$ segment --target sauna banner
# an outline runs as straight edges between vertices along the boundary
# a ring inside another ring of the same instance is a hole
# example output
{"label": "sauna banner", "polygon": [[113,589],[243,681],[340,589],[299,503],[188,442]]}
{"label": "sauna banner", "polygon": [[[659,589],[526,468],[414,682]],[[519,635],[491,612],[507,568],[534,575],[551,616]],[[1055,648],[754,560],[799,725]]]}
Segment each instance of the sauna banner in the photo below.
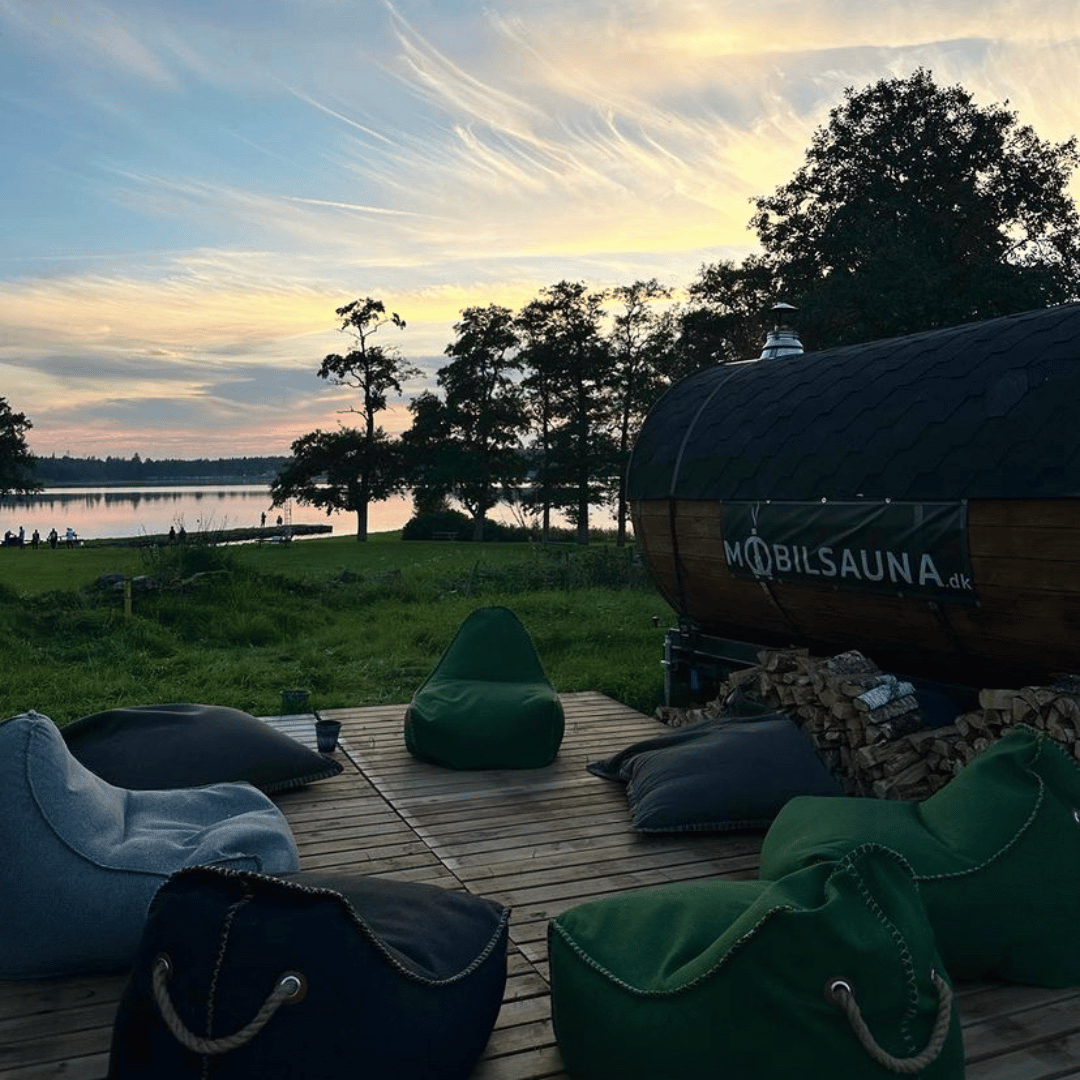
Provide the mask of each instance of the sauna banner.
{"label": "sauna banner", "polygon": [[841,589],[962,601],[975,599],[966,536],[966,505],[962,502],[727,502],[720,505],[726,563],[734,577],[766,581],[795,582],[836,587]]}

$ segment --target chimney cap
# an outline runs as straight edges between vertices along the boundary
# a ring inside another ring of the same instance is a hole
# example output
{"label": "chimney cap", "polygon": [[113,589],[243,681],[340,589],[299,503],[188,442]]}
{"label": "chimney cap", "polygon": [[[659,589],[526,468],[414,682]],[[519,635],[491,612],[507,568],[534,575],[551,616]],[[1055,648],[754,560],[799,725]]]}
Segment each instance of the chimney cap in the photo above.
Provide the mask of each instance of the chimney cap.
{"label": "chimney cap", "polygon": [[797,331],[794,326],[794,316],[799,309],[783,301],[777,303],[770,309],[775,318],[775,325],[768,335],[766,342],[758,359],[771,359],[781,356],[802,354],[804,350]]}

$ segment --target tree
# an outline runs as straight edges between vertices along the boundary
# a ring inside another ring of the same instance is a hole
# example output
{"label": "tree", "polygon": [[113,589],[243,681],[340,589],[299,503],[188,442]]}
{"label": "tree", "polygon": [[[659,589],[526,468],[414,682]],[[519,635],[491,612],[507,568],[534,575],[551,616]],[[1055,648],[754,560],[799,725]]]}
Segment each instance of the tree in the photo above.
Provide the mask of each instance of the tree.
{"label": "tree", "polygon": [[402,395],[402,382],[419,374],[420,370],[404,362],[395,348],[372,344],[372,338],[387,323],[403,330],[407,324],[396,312],[386,316],[384,302],[369,297],[338,308],[335,313],[342,319],[340,330],[353,336],[356,346],[346,354],[329,354],[323,359],[318,375],[337,385],[346,385],[358,390],[361,397],[361,408],[347,410],[361,413],[365,419],[365,433],[371,438],[375,429],[375,416],[387,408],[389,391]]}
{"label": "tree", "polygon": [[473,517],[475,540],[482,540],[486,513],[499,502],[508,486],[519,483],[525,470],[518,443],[528,420],[521,390],[513,380],[512,373],[521,367],[514,354],[519,340],[514,328],[514,316],[509,309],[493,305],[465,309],[454,329],[458,338],[444,350],[453,360],[437,372],[437,382],[446,395],[444,401],[429,393],[420,396],[409,406],[414,415],[413,427],[402,439],[411,450],[416,482],[429,498],[448,493],[458,500]]}
{"label": "tree", "polygon": [[750,359],[759,355],[765,339],[763,315],[777,300],[776,270],[761,256],[750,255],[740,266],[729,260],[701,266],[698,277],[689,287],[690,300],[703,306],[692,307],[681,315],[678,347],[686,374],[714,364]]}
{"label": "tree", "polygon": [[859,91],[849,88],[826,125],[815,133],[803,167],[771,196],[756,198],[752,221],[783,298],[800,306],[806,336],[817,347],[906,333],[1045,306],[1076,297],[1080,291],[1080,218],[1066,187],[1080,158],[1075,137],[1059,144],[1045,142],[1003,105],[980,108],[962,87],[938,87],[929,72],[920,68],[907,78],[884,79]]}
{"label": "tree", "polygon": [[609,405],[605,382],[610,357],[601,331],[603,292],[589,292],[585,284],[563,281],[541,290],[541,296],[527,304],[518,317],[517,325],[523,341],[521,359],[528,373],[523,381],[540,425],[540,467],[537,490],[543,513],[543,531],[547,535],[550,508],[558,505],[565,509],[576,526],[578,543],[588,543],[590,505],[602,501],[604,481],[615,465],[614,454],[605,427]]}
{"label": "tree", "polygon": [[401,441],[409,487],[412,492],[414,513],[438,513],[451,509],[448,501],[459,473],[457,458],[442,451],[450,440],[450,426],[445,405],[438,395],[430,391],[424,391],[412,400],[408,407],[413,417],[411,427],[402,433]]}
{"label": "tree", "polygon": [[14,412],[5,398],[0,397],[0,495],[19,494],[29,494],[41,490],[41,484],[34,479],[34,472],[37,459],[30,453],[26,441],[26,433],[33,425],[24,414]]}
{"label": "tree", "polygon": [[670,299],[672,291],[654,279],[612,289],[611,296],[622,304],[622,310],[615,315],[609,339],[610,366],[606,379],[612,400],[612,421],[614,426],[618,467],[615,473],[616,493],[617,546],[625,546],[628,512],[626,489],[626,470],[633,442],[648,410],[664,388],[677,374],[677,355],[675,351],[675,318],[670,308],[658,312],[656,303]]}
{"label": "tree", "polygon": [[[323,360],[317,375],[335,384],[352,387],[360,392],[361,407],[346,410],[364,416],[363,430],[343,429],[336,433],[313,432],[293,444],[294,460],[275,481],[283,493],[293,489],[306,492],[299,500],[326,507],[347,509],[357,512],[357,541],[366,541],[368,502],[381,500],[402,487],[401,460],[380,428],[376,427],[376,416],[387,407],[389,392],[402,393],[402,382],[421,372],[404,361],[395,349],[375,344],[371,339],[387,323],[404,330],[405,322],[396,312],[386,316],[384,302],[368,297],[335,309],[341,321],[340,331],[351,334],[356,346],[345,354],[329,354]],[[337,490],[320,495],[313,478],[333,464],[325,455],[335,449],[347,455],[332,484]],[[400,470],[396,477],[388,477],[384,471],[392,465]],[[349,504],[324,501],[345,497]],[[309,461],[301,461],[297,445]]]}
{"label": "tree", "polygon": [[370,437],[366,431],[341,427],[337,431],[327,432],[318,430],[302,436],[291,444],[292,459],[271,483],[272,505],[279,506],[292,498],[303,504],[325,508],[327,514],[337,510],[357,513],[357,540],[365,540],[367,535],[367,509],[370,502],[386,499],[404,488],[400,447],[378,427]]}

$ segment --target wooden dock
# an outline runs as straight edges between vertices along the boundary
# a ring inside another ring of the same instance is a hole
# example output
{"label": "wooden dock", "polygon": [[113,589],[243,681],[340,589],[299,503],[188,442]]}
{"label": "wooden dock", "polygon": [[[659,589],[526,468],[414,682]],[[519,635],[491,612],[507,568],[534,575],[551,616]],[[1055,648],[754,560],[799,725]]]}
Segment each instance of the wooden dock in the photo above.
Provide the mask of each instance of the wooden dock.
{"label": "wooden dock", "polygon": [[[587,774],[584,765],[664,730],[656,721],[594,692],[564,695],[568,728],[558,760],[549,768],[525,772],[451,772],[413,760],[403,746],[401,705],[326,711],[323,715],[342,720],[341,776],[276,797],[296,836],[304,869],[343,868],[469,890],[511,906],[509,975],[504,1006],[474,1080],[533,1080],[565,1076],[550,1022],[546,929],[549,918],[589,899],[642,887],[709,877],[755,878],[761,834],[642,836],[630,831],[623,788]],[[25,982],[0,982],[0,1080],[100,1080],[106,1075],[111,1027],[123,976]],[[987,985],[956,987],[970,1080],[1080,1080],[1080,989],[1053,990]],[[314,746],[311,716],[267,720]]]}

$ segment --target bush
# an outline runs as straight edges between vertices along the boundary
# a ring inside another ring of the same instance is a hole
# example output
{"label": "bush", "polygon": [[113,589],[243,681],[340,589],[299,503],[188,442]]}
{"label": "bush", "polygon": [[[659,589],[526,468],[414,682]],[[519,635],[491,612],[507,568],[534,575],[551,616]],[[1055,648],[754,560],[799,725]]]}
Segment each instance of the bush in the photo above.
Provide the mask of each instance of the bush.
{"label": "bush", "polygon": [[[448,510],[424,513],[415,516],[403,527],[402,540],[422,540],[445,539],[438,534],[452,533],[457,541],[471,541],[474,537],[474,522],[460,511]],[[521,525],[511,525],[485,519],[482,538],[483,542],[526,542],[537,537],[535,531]]]}
{"label": "bush", "polygon": [[512,542],[524,542],[538,538],[538,532],[519,525],[509,525],[501,522],[485,520],[483,534],[483,541]]}
{"label": "bush", "polygon": [[455,509],[417,514],[403,526],[402,540],[434,540],[439,533],[454,533],[457,539],[468,540],[472,535],[472,523],[467,516]]}
{"label": "bush", "polygon": [[235,551],[228,548],[189,540],[188,542],[142,549],[143,560],[147,575],[157,580],[159,584],[170,585],[188,579],[200,574],[232,572],[236,565]]}

